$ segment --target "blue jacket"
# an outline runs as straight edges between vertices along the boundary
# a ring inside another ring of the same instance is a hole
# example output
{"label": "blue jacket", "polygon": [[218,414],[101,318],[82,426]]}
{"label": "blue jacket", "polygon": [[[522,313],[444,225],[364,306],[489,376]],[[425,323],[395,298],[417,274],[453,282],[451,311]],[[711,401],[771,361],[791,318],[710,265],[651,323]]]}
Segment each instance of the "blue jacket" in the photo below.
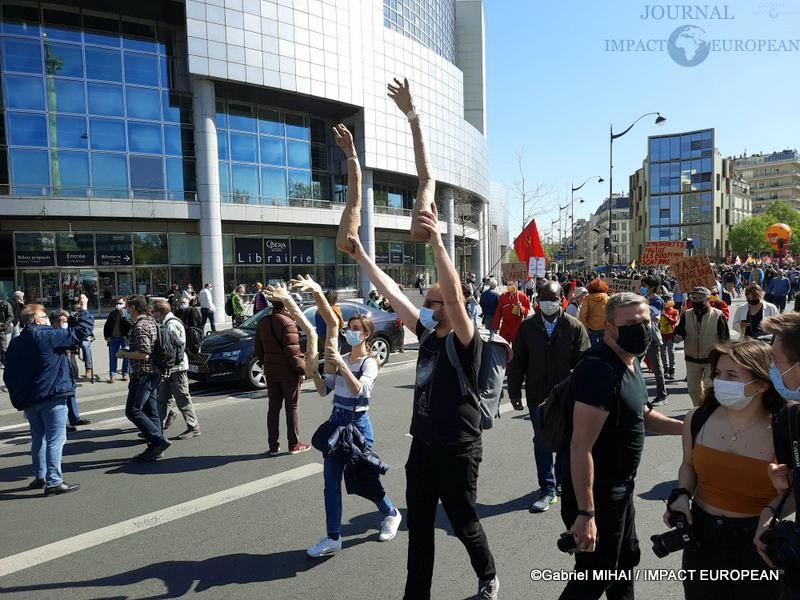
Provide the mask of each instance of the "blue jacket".
{"label": "blue jacket", "polygon": [[790,282],[788,278],[776,276],[767,283],[765,292],[777,296],[787,296],[790,290]]}
{"label": "blue jacket", "polygon": [[12,405],[20,411],[44,401],[73,393],[76,387],[70,368],[66,351],[79,345],[86,338],[92,335],[94,322],[92,316],[86,311],[80,311],[76,325],[65,329],[57,329],[44,325],[29,324],[23,330],[9,345],[6,355],[6,365],[3,378],[8,389]]}
{"label": "blue jacket", "polygon": [[480,305],[484,315],[493,315],[496,313],[499,301],[499,295],[496,290],[490,288],[483,292],[480,297]]}

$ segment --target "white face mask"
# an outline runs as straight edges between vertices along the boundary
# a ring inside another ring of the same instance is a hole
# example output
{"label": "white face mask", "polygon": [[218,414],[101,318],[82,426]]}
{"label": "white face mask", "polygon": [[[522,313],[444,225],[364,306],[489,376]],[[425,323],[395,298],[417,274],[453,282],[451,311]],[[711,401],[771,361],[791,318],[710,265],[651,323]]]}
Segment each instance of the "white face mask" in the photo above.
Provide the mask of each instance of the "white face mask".
{"label": "white face mask", "polygon": [[68,329],[69,326],[68,323],[61,323],[60,326],[60,328],[64,329]]}
{"label": "white face mask", "polygon": [[757,394],[749,396],[745,395],[744,390],[745,386],[754,381],[747,382],[733,381],[716,378],[713,381],[714,393],[715,397],[721,406],[737,411],[746,408]]}
{"label": "white face mask", "polygon": [[123,311],[125,309],[125,305],[123,304],[116,304],[116,308],[121,311]]}
{"label": "white face mask", "polygon": [[561,306],[561,303],[557,301],[546,301],[540,301],[539,304],[540,309],[544,315],[551,316],[557,313]]}
{"label": "white face mask", "polygon": [[189,304],[188,302],[181,302],[180,306],[182,307],[180,308],[188,308]]}

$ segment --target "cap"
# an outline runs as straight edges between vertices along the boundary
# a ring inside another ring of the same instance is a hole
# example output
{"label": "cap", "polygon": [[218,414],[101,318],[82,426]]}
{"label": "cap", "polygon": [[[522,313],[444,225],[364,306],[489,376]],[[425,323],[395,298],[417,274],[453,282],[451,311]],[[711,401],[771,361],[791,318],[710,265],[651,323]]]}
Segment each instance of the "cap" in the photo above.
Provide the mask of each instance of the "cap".
{"label": "cap", "polygon": [[587,294],[588,292],[587,288],[583,287],[579,287],[574,290],[573,296],[581,296]]}
{"label": "cap", "polygon": [[699,287],[695,287],[691,290],[690,294],[701,294],[706,296],[710,296],[711,294],[710,290],[708,288],[701,286],[697,286]]}

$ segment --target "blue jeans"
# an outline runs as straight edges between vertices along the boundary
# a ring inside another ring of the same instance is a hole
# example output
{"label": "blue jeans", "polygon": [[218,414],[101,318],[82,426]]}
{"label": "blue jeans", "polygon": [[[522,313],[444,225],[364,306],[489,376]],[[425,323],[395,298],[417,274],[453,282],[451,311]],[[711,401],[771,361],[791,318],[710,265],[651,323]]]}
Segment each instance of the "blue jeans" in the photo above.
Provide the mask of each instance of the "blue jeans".
{"label": "blue jeans", "polygon": [[[92,342],[85,339],[82,343],[83,357],[85,369],[93,369],[92,346],[91,348]],[[123,368],[124,372],[126,370]]]}
{"label": "blue jeans", "polygon": [[166,439],[163,434],[162,425],[158,410],[157,399],[161,376],[157,374],[134,374],[131,378],[128,391],[125,414],[128,419],[143,433],[149,444],[158,445],[166,443]]}
{"label": "blue jeans", "polygon": [[[110,376],[114,376],[117,371],[117,359],[116,354],[118,350],[127,346],[124,338],[111,337],[109,343],[109,354]],[[129,371],[128,363],[128,359],[122,359],[122,374],[127,375]]]}
{"label": "blue jeans", "polygon": [[62,481],[61,462],[63,449],[66,439],[67,409],[64,396],[57,399],[43,401],[25,409],[24,413],[30,425],[32,444],[31,452],[35,478],[46,478],[46,486],[51,487],[59,485]]}
{"label": "blue jeans", "polygon": [[554,453],[548,448],[543,446],[534,435],[533,441],[534,451],[534,458],[537,471],[537,476],[539,488],[542,494],[556,495],[556,486],[561,483],[562,477],[567,471],[567,454],[561,452],[555,453],[555,462],[553,458]]}
{"label": "blue jeans", "polygon": [[[326,457],[324,461],[324,497],[326,513],[327,536],[332,539],[338,539],[341,532],[342,501],[341,484],[344,471],[347,461],[337,457]],[[354,424],[359,431],[363,434],[367,442],[371,446],[373,442],[373,433],[371,421],[367,412],[363,412],[355,419]],[[338,408],[334,408],[330,419],[334,424],[339,426],[346,425],[351,422],[352,416],[351,411]],[[386,516],[393,514],[395,508],[386,494],[381,501],[376,504],[380,512]]]}
{"label": "blue jeans", "polygon": [[74,392],[69,395],[67,399],[68,421],[70,425],[75,425],[76,422],[81,419],[76,396]]}

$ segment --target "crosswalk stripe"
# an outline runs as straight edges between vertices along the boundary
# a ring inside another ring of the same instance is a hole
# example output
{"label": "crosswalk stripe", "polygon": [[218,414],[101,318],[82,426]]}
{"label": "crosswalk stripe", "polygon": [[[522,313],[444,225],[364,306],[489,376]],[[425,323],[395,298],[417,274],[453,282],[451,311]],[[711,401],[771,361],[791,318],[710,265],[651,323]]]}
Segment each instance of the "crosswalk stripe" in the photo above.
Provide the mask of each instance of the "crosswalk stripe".
{"label": "crosswalk stripe", "polygon": [[311,463],[293,469],[195,499],[65,539],[0,559],[0,577],[4,576],[96,546],[152,528],[274,488],[323,472],[323,465],[319,463]]}

